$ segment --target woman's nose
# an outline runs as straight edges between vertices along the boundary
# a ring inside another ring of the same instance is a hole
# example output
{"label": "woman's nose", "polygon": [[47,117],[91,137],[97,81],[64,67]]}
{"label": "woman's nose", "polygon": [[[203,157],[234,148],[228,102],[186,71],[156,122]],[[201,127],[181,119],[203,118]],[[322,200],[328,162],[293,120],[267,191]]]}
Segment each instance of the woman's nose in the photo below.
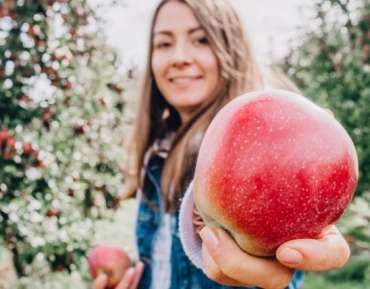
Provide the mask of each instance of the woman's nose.
{"label": "woman's nose", "polygon": [[190,52],[188,48],[186,43],[182,42],[179,42],[175,47],[174,53],[173,53],[172,57],[173,61],[173,65],[179,67],[190,64],[192,60],[192,57]]}

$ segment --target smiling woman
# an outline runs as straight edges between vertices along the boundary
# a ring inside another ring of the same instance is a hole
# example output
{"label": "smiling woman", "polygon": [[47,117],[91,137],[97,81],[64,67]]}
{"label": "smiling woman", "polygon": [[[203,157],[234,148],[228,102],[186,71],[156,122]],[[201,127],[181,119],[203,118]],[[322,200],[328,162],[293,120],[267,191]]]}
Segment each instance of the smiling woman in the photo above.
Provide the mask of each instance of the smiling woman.
{"label": "smiling woman", "polygon": [[185,3],[177,2],[170,2],[159,11],[157,21],[154,28],[153,39],[152,69],[155,80],[159,89],[162,93],[167,102],[177,110],[181,118],[182,122],[187,122],[196,108],[207,105],[215,96],[219,79],[219,71],[218,62],[215,54],[211,48],[205,30],[200,25],[191,10]]}
{"label": "smiling woman", "polygon": [[225,0],[208,1],[196,1],[161,1],[153,16],[149,46],[149,56],[143,83],[143,89],[139,105],[140,109],[137,120],[133,144],[133,150],[137,157],[133,164],[136,168],[136,177],[139,185],[141,181],[141,172],[145,154],[152,144],[159,139],[171,139],[174,144],[171,148],[164,164],[160,182],[164,197],[163,201],[166,209],[174,212],[179,207],[179,200],[191,178],[197,152],[202,135],[215,113],[232,98],[243,93],[262,87],[262,77],[256,61],[253,55],[242,24],[239,17],[229,2]]}

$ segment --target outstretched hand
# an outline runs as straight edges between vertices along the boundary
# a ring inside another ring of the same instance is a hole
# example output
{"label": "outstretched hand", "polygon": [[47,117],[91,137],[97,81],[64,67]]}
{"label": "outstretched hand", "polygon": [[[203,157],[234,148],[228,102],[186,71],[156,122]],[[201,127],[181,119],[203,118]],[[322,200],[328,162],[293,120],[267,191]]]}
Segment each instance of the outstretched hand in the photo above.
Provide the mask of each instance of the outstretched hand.
{"label": "outstretched hand", "polygon": [[230,286],[256,286],[268,289],[286,288],[291,281],[295,269],[314,271],[328,270],[342,267],[348,260],[350,253],[348,245],[341,234],[335,226],[330,226],[324,230],[318,240],[308,239],[304,239],[288,241],[280,246],[277,251],[276,258],[264,258],[252,256],[246,253],[240,249],[232,238],[223,230],[219,228],[212,228],[205,226],[199,233],[202,240],[203,269],[209,278],[219,283]]}

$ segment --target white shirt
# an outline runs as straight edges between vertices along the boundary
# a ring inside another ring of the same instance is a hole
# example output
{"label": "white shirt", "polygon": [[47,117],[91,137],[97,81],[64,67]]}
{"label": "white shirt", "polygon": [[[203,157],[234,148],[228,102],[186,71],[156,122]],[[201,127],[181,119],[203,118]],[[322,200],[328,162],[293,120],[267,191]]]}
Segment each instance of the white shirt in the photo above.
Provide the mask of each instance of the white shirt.
{"label": "white shirt", "polygon": [[171,273],[171,265],[170,261],[171,255],[171,247],[172,243],[171,234],[171,215],[168,213],[166,213],[161,220],[161,222],[153,244],[152,263],[152,276],[151,289],[167,289],[170,287]]}

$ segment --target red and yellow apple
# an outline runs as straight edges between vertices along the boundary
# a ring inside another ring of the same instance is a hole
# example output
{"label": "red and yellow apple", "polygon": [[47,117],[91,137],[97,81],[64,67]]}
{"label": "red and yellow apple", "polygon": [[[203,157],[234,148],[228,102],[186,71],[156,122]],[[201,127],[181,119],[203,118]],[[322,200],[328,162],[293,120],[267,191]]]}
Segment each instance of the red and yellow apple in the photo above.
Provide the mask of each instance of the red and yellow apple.
{"label": "red and yellow apple", "polygon": [[98,245],[91,250],[88,255],[88,262],[91,275],[94,279],[100,274],[103,273],[107,274],[108,280],[107,288],[115,288],[131,264],[130,259],[124,250],[117,246],[111,245]]}
{"label": "red and yellow apple", "polygon": [[303,238],[317,238],[325,227],[336,222],[350,202],[356,188],[358,176],[358,162],[355,147],[346,131],[332,115],[301,95],[281,90],[269,90],[250,93],[236,98],[221,109],[212,121],[202,141],[195,171],[193,192],[195,205],[206,224],[224,228],[244,251],[257,256],[269,256],[274,254],[278,246],[289,240]]}

